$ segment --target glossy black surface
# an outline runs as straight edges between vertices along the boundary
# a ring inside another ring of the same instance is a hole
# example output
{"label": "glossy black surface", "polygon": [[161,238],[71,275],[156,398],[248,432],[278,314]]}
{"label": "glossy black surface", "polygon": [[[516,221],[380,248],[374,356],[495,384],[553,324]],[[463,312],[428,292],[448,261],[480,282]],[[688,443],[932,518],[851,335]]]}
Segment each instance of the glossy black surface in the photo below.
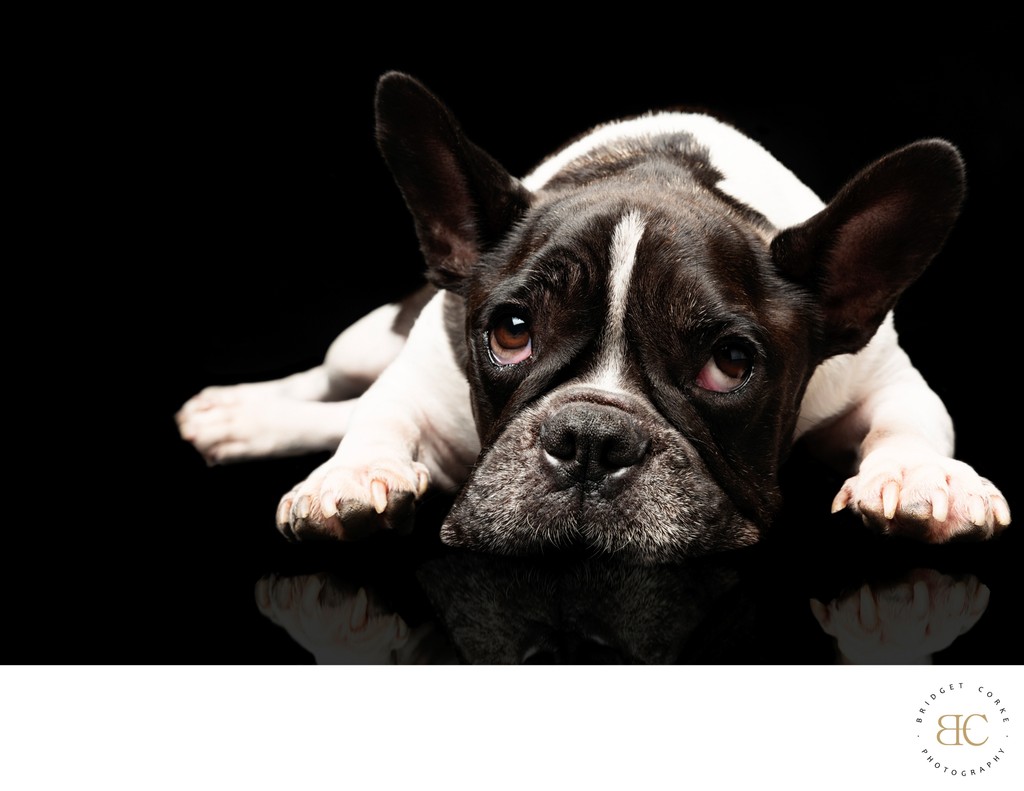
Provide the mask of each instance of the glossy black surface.
{"label": "glossy black surface", "polygon": [[272,519],[277,492],[310,461],[276,461],[209,469],[188,453],[179,452],[178,521],[162,536],[146,535],[146,522],[125,525],[121,537],[133,560],[105,573],[83,571],[72,609],[88,609],[86,644],[70,644],[35,659],[146,663],[577,663],[828,664],[841,661],[875,664],[1001,664],[1021,661],[1020,644],[1006,638],[1016,631],[1019,540],[1013,528],[997,541],[932,547],[874,536],[845,514],[827,515],[830,494],[837,481],[799,454],[787,468],[790,503],[773,532],[757,548],[680,565],[646,568],[626,565],[609,558],[550,555],[537,559],[501,558],[448,550],[436,537],[447,499],[428,497],[412,536],[382,535],[356,544],[288,544],[276,532]]}

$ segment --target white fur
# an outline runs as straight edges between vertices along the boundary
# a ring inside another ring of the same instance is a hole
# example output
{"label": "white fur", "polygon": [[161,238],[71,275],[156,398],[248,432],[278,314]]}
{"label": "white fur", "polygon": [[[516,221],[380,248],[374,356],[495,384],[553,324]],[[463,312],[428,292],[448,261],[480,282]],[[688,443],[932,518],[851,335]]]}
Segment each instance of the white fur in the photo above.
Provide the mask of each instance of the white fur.
{"label": "white fur", "polygon": [[866,423],[859,428],[865,432],[885,414],[889,424],[913,430],[938,452],[949,455],[953,452],[954,436],[952,422],[944,406],[913,366],[908,356],[899,346],[891,312],[866,347],[857,353],[840,355],[827,360],[814,372],[803,400],[796,430],[797,438],[848,413],[856,406],[869,406],[878,401],[879,394],[888,393],[887,405],[876,404],[873,415],[860,415]]}
{"label": "white fur", "polygon": [[446,300],[457,298],[442,291],[438,293],[427,303],[410,332],[408,341],[395,361],[365,393],[353,415],[352,427],[339,447],[335,461],[350,465],[364,460],[366,447],[378,453],[389,446],[396,450],[400,449],[427,466],[435,483],[451,489],[460,484],[479,449],[479,445],[472,417],[469,386],[451,347],[446,341],[444,314]]}
{"label": "white fur", "polygon": [[612,144],[617,140],[652,137],[672,133],[688,133],[708,149],[712,164],[724,176],[719,186],[723,191],[760,212],[774,225],[780,229],[802,222],[823,208],[823,202],[789,170],[759,144],[747,137],[731,126],[706,115],[689,113],[655,113],[632,119],[610,123],[599,127],[543,162],[522,180],[524,184],[530,190],[540,190],[550,179],[574,160],[601,146]]}
{"label": "white fur", "polygon": [[636,251],[645,229],[645,222],[638,211],[631,211],[624,215],[614,229],[610,249],[609,291],[611,308],[603,338],[603,355],[594,385],[603,389],[614,390],[621,389],[620,379],[627,352],[624,334],[627,297],[636,258]]}

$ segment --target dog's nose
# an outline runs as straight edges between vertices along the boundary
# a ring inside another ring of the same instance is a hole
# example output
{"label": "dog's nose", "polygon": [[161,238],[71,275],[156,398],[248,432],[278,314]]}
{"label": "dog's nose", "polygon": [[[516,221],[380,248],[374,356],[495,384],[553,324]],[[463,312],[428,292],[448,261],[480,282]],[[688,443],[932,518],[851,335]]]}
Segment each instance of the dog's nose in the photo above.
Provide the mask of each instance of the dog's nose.
{"label": "dog's nose", "polygon": [[585,403],[571,403],[560,408],[547,417],[540,429],[540,442],[546,461],[553,471],[559,484],[564,488],[582,482],[599,482],[622,476],[626,471],[642,462],[650,449],[650,438],[637,419],[620,409],[608,405]]}

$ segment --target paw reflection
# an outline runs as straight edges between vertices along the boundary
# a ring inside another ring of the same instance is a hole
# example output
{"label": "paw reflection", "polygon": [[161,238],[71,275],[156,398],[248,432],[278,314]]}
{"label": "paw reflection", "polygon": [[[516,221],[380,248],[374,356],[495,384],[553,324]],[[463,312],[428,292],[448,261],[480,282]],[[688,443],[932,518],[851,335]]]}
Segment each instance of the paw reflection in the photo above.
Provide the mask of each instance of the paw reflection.
{"label": "paw reflection", "polygon": [[326,573],[288,577],[271,575],[260,580],[256,585],[255,596],[260,612],[270,620],[285,629],[295,642],[311,653],[319,664],[402,664],[420,661],[422,635],[415,634],[401,617],[386,606],[369,590],[363,587],[344,588],[335,583]]}
{"label": "paw reflection", "polygon": [[885,585],[864,585],[856,591],[825,604],[816,599],[810,601],[811,610],[823,630],[835,639],[841,661],[856,664],[917,664],[930,662],[933,654],[950,646],[958,636],[970,630],[978,621],[988,605],[990,590],[974,576],[959,580],[929,569],[918,569],[908,573],[902,582]]}

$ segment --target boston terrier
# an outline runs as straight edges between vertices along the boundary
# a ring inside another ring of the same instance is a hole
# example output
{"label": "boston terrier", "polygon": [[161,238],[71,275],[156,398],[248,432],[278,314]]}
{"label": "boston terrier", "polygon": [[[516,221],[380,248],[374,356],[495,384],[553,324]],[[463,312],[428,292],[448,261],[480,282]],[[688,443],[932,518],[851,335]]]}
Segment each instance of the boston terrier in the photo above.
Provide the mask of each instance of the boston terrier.
{"label": "boston terrier", "polygon": [[932,542],[994,535],[1010,523],[1009,505],[993,484],[953,457],[953,428],[947,411],[898,344],[891,310],[944,244],[964,198],[964,165],[955,147],[939,138],[914,142],[868,165],[825,204],[767,151],[735,128],[706,114],[664,112],[608,123],[564,146],[520,180],[467,138],[451,111],[416,79],[394,71],[380,78],[376,95],[377,141],[411,212],[427,268],[428,287],[400,304],[381,307],[340,335],[322,366],[280,381],[202,391],[177,414],[181,432],[213,462],[337,447],[335,455],[281,498],[276,522],[287,538],[356,538],[380,528],[410,529],[417,502],[432,485],[458,493],[440,531],[447,544],[494,553],[521,554],[567,545],[646,562],[668,561],[755,543],[780,507],[779,466],[801,436],[854,465],[831,505],[833,513],[848,507],[876,530]]}

